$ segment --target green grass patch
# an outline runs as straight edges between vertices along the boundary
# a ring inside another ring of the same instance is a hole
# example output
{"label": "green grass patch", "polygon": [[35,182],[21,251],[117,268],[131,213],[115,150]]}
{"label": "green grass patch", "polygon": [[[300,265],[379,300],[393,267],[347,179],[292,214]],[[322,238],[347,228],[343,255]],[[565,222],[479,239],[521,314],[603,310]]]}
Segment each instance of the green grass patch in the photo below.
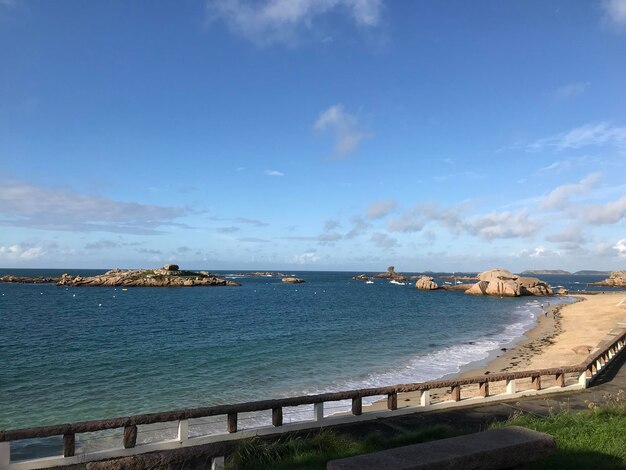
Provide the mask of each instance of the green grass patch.
{"label": "green grass patch", "polygon": [[339,434],[334,431],[326,429],[304,436],[289,436],[273,441],[256,438],[241,441],[237,446],[233,454],[226,461],[226,470],[287,470],[291,469],[314,470],[322,470],[326,468],[326,463],[330,460],[368,453],[396,447],[455,436],[461,433],[448,425],[435,425],[413,432],[400,434],[392,437],[384,437],[380,434],[374,433],[360,439]]}
{"label": "green grass patch", "polygon": [[598,407],[590,403],[590,410],[576,413],[570,412],[558,412],[546,417],[541,417],[525,414],[513,418],[504,423],[496,424],[494,428],[515,425],[550,434],[557,438],[558,450],[555,455],[545,460],[529,464],[526,468],[533,469],[626,469],[626,404],[621,403]]}

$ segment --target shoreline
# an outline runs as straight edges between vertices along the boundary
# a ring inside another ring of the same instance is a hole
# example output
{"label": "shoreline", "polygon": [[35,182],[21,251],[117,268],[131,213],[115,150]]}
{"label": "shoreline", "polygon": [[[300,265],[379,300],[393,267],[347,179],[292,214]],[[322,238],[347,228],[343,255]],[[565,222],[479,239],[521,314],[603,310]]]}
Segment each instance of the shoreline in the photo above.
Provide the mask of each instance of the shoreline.
{"label": "shoreline", "polygon": [[[537,322],[509,347],[493,351],[485,359],[467,364],[461,368],[461,372],[445,375],[442,379],[460,379],[490,374],[574,365],[579,364],[600,344],[605,336],[620,323],[626,323],[626,290],[588,295],[567,295],[576,299],[574,302],[554,305],[549,308],[546,315],[540,315]],[[398,406],[419,406],[420,396],[419,391],[398,395]],[[372,411],[386,408],[386,400],[379,400],[368,405]],[[449,394],[449,390],[442,389],[434,394],[433,398],[440,398]]]}

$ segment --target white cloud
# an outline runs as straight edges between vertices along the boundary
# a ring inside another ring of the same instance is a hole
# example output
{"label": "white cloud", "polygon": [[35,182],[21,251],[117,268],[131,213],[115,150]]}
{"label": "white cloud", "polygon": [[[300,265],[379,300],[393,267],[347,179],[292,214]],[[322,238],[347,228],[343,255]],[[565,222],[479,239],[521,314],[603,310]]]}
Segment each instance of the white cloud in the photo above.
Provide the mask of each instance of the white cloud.
{"label": "white cloud", "polygon": [[512,213],[506,212],[494,212],[478,217],[471,221],[464,224],[466,229],[470,234],[489,239],[502,238],[526,238],[535,234],[539,228],[539,224],[528,216],[525,212]]}
{"label": "white cloud", "polygon": [[283,177],[284,175],[285,174],[281,172],[276,170],[265,170],[265,174],[269,176],[276,177]]}
{"label": "white cloud", "polygon": [[117,248],[119,245],[119,243],[111,240],[107,240],[103,239],[96,242],[91,242],[86,244],[85,247],[86,250],[99,250],[104,249]]}
{"label": "white cloud", "polygon": [[560,209],[569,203],[570,198],[575,195],[584,195],[597,186],[601,178],[601,173],[596,172],[585,176],[579,183],[563,185],[556,188],[540,201],[541,207],[549,209]]}
{"label": "white cloud", "polygon": [[626,0],[603,0],[602,5],[604,9],[607,16],[611,22],[617,25],[626,25]]}
{"label": "white cloud", "polygon": [[581,232],[581,228],[578,226],[570,226],[562,230],[557,233],[547,236],[546,239],[551,242],[569,244],[582,244],[585,240]]}
{"label": "white cloud", "polygon": [[388,230],[393,232],[412,233],[421,231],[430,220],[429,218],[418,209],[413,209],[406,212],[399,218],[389,220],[388,224]]}
{"label": "white cloud", "polygon": [[338,220],[332,219],[330,219],[326,221],[324,227],[326,231],[330,231],[335,229],[339,227],[340,226],[340,222]]}
{"label": "white cloud", "polygon": [[626,257],[626,237],[625,239],[621,239],[617,241],[613,248],[617,251],[618,255],[622,257]]}
{"label": "white cloud", "polygon": [[305,264],[312,263],[316,262],[320,260],[320,257],[313,251],[308,251],[300,255],[295,255],[291,260],[292,263],[299,264]]}
{"label": "white cloud", "polygon": [[552,148],[558,151],[581,148],[587,146],[613,145],[622,146],[626,145],[626,127],[616,127],[604,121],[599,123],[590,123],[546,138],[540,139],[534,142],[526,148],[530,151],[540,151],[548,148]]}
{"label": "white cloud", "polygon": [[355,151],[359,145],[368,135],[362,130],[360,125],[356,116],[346,112],[340,103],[329,108],[320,114],[314,125],[315,130],[323,132],[327,131],[334,135],[335,143],[335,153],[340,156],[346,157]]}
{"label": "white cloud", "polygon": [[319,235],[318,239],[322,245],[323,244],[333,243],[342,239],[343,237],[344,236],[339,233],[335,232],[332,232],[328,231],[330,232],[325,232]]}
{"label": "white cloud", "polygon": [[[225,0],[207,0],[207,10],[211,18],[225,21],[229,28],[233,31],[260,45],[279,43],[293,45],[297,43],[300,35],[315,32],[314,21],[320,17],[336,11],[346,13],[351,20],[359,27],[368,28],[375,27],[379,24],[384,0]],[[324,42],[329,35],[322,34],[319,40]]]}
{"label": "white cloud", "polygon": [[546,251],[544,247],[542,246],[536,246],[533,251],[529,256],[534,258],[541,257],[545,252]]}
{"label": "white cloud", "polygon": [[0,259],[11,260],[31,260],[39,258],[46,253],[46,249],[41,246],[36,246],[28,244],[16,244],[8,246],[0,245]]}
{"label": "white cloud", "polygon": [[371,240],[374,244],[380,248],[391,248],[397,246],[398,244],[397,240],[384,233],[376,232],[371,235]]}
{"label": "white cloud", "polygon": [[91,231],[99,231],[119,233],[152,234],[160,233],[157,228],[166,225],[177,225],[172,221],[187,214],[184,208],[167,207],[131,202],[123,202],[103,197],[79,194],[68,190],[55,190],[43,188],[22,181],[6,180],[0,182],[0,225],[42,229],[86,232]]}
{"label": "white cloud", "polygon": [[351,221],[352,223],[352,228],[345,236],[346,239],[352,239],[356,237],[365,233],[371,226],[371,224],[365,221],[362,217],[357,215],[357,216],[352,217]]}
{"label": "white cloud", "polygon": [[240,230],[240,228],[235,226],[228,226],[226,227],[221,227],[217,228],[217,232],[227,234],[236,232]]}
{"label": "white cloud", "polygon": [[368,208],[366,212],[365,216],[370,219],[379,219],[384,217],[393,211],[397,205],[397,202],[393,200],[380,200],[372,203]]}
{"label": "white cloud", "polygon": [[593,205],[585,207],[584,212],[585,218],[588,222],[598,224],[614,224],[626,217],[626,196],[623,196],[618,199],[607,203],[603,205]]}
{"label": "white cloud", "polygon": [[555,94],[558,99],[564,100],[578,96],[582,94],[591,86],[591,82],[574,82],[563,86],[556,90]]}

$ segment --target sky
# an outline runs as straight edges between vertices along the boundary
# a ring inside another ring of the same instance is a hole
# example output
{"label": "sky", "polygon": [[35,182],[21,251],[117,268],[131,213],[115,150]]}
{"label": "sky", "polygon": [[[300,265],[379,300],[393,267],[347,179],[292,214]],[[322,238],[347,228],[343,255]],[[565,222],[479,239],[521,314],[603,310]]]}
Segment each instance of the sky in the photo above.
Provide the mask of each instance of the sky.
{"label": "sky", "polygon": [[472,0],[308,0],[54,1],[0,0],[0,268],[143,268],[175,262],[185,269],[382,271],[392,264],[399,271],[478,271],[497,267],[518,271],[529,269],[626,269],[626,0]]}

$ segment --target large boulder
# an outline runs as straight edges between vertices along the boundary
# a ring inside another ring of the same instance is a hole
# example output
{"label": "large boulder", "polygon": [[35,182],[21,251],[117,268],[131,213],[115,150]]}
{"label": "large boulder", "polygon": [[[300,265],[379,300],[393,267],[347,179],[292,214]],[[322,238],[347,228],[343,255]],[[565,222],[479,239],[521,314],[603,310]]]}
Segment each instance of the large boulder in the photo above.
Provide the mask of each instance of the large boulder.
{"label": "large boulder", "polygon": [[422,276],[416,281],[415,288],[421,290],[435,290],[439,288],[438,283],[434,282],[434,278],[426,276]]}
{"label": "large boulder", "polygon": [[500,269],[494,269],[479,273],[477,277],[478,277],[479,281],[485,281],[490,282],[494,280],[514,280],[519,278],[519,276],[510,272],[511,271]]}
{"label": "large boulder", "polygon": [[610,274],[609,278],[599,282],[595,283],[595,285],[603,286],[616,287],[626,287],[626,271],[615,271]]}
{"label": "large boulder", "polygon": [[502,269],[494,269],[477,274],[479,281],[466,291],[467,294],[474,295],[489,295],[503,297],[514,297],[527,295],[542,296],[553,295],[553,290],[546,282],[534,277],[522,277]]}
{"label": "large boulder", "polygon": [[515,297],[520,296],[520,286],[513,280],[501,280],[500,279],[489,282],[485,292],[486,295],[498,296],[503,297]]}
{"label": "large boulder", "polygon": [[485,281],[478,281],[477,283],[473,284],[470,288],[465,291],[466,294],[473,295],[486,295],[487,286],[489,285],[489,282]]}
{"label": "large boulder", "polygon": [[543,281],[535,277],[518,277],[515,281],[520,287],[520,295],[533,295],[540,296],[553,295],[553,291],[550,285]]}
{"label": "large boulder", "polygon": [[165,264],[162,269],[166,271],[179,271],[179,266],[175,264]]}

